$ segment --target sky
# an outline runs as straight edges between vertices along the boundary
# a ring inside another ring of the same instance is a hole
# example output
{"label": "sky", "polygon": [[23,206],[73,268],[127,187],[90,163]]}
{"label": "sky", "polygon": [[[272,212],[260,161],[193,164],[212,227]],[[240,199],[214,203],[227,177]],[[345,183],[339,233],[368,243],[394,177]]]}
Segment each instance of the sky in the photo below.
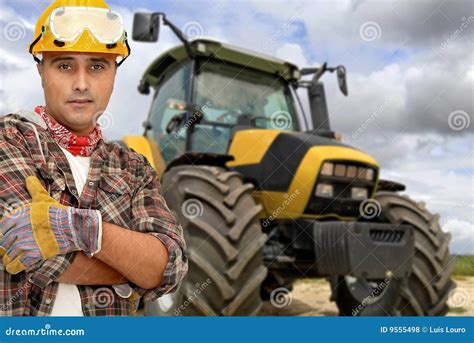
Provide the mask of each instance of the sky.
{"label": "sky", "polygon": [[[332,130],[343,134],[345,142],[371,154],[381,165],[381,178],[398,180],[407,186],[406,194],[418,201],[422,201],[430,211],[439,213],[443,229],[452,233],[451,251],[458,254],[474,254],[474,126],[473,120],[474,38],[474,2],[466,0],[354,1],[255,0],[221,1],[211,0],[108,1],[124,18],[126,29],[131,32],[133,12],[162,12],[190,37],[208,37],[287,60],[301,67],[318,66],[327,61],[330,66],[345,65],[348,72],[349,97],[345,97],[338,91],[336,78],[330,74],[324,77]],[[31,109],[44,102],[40,81],[33,59],[27,52],[27,47],[32,39],[35,22],[49,1],[41,0],[0,0],[0,115],[23,109]],[[161,53],[180,43],[167,27],[161,26],[159,43],[151,44],[131,42],[132,55],[119,69],[113,94],[107,112],[111,113],[104,125],[104,132],[109,139],[118,139],[125,135],[140,134],[150,106],[151,96],[140,95],[136,89],[145,67]]]}

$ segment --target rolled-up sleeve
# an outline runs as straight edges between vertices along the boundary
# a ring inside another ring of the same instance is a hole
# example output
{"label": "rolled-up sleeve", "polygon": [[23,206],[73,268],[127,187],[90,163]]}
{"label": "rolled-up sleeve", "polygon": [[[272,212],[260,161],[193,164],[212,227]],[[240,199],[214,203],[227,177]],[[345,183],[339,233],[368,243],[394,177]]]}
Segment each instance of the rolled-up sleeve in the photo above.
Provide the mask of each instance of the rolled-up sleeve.
{"label": "rolled-up sleeve", "polygon": [[156,289],[146,290],[135,285],[131,287],[146,301],[152,301],[167,293],[171,293],[177,290],[181,281],[186,274],[188,269],[188,261],[186,253],[186,245],[182,227],[178,223],[175,216],[172,214],[160,192],[160,183],[157,175],[154,169],[146,162],[144,169],[143,177],[141,185],[135,193],[132,200],[132,229],[152,235],[161,241],[168,251],[168,261],[163,274],[162,282]]}

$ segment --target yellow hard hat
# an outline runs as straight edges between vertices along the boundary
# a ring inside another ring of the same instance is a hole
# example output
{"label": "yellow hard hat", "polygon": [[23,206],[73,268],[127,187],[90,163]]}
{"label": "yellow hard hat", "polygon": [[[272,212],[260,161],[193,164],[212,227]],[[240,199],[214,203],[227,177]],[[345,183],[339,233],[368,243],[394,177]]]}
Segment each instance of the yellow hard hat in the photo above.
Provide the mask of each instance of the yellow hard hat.
{"label": "yellow hard hat", "polygon": [[119,65],[130,55],[130,49],[127,39],[127,34],[123,27],[123,22],[121,17],[118,13],[111,10],[104,0],[54,0],[39,17],[35,28],[34,41],[29,45],[29,50],[36,62],[40,62],[38,55],[44,52],[90,52],[114,54],[122,57]]}

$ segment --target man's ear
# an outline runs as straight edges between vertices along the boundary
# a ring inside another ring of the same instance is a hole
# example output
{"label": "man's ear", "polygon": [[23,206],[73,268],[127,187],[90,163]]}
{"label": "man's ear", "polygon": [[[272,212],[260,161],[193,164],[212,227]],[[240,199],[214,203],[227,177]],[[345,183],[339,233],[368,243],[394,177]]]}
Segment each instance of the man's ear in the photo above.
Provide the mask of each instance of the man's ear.
{"label": "man's ear", "polygon": [[37,63],[37,69],[41,79],[41,83],[43,88],[44,88],[43,71],[43,67],[44,67],[43,63],[45,62],[41,61],[40,63]]}
{"label": "man's ear", "polygon": [[42,76],[43,67],[43,63],[42,61],[36,64],[39,75]]}

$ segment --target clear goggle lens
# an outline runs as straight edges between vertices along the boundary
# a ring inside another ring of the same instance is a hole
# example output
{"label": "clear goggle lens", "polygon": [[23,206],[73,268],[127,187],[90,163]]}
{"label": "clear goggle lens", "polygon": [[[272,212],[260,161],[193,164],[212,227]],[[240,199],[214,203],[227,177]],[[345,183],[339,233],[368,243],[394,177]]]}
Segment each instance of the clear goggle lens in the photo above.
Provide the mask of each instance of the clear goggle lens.
{"label": "clear goggle lens", "polygon": [[107,44],[113,44],[118,42],[124,34],[123,20],[119,13],[108,9],[89,7],[61,7],[55,9],[51,14],[49,20],[50,30],[56,39],[63,42],[70,42],[76,40],[86,28],[90,31],[100,43]]}

